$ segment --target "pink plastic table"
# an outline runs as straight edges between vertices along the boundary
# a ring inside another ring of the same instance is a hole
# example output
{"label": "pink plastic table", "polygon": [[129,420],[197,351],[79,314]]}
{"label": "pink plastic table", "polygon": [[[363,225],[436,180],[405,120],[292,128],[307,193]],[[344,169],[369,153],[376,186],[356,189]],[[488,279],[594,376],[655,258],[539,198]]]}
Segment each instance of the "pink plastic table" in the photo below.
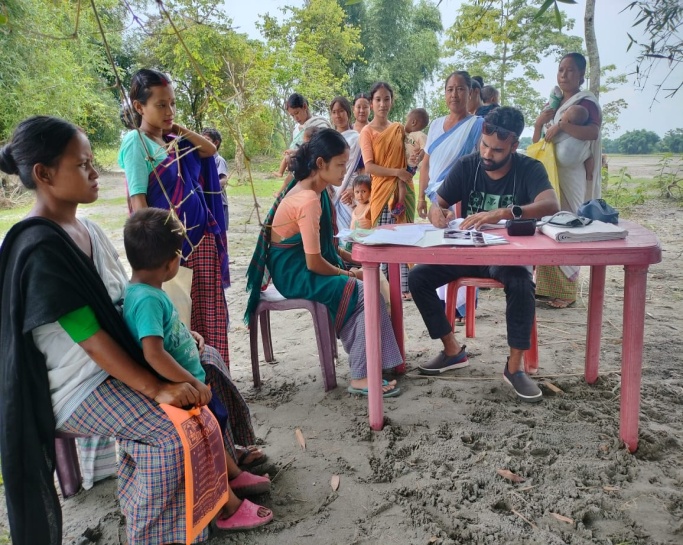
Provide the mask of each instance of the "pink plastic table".
{"label": "pink plastic table", "polygon": [[[541,234],[530,237],[509,237],[510,244],[485,247],[464,247],[444,246],[429,248],[405,246],[366,246],[354,243],[352,254],[354,261],[362,264],[364,271],[364,297],[369,390],[369,421],[372,429],[379,430],[383,427],[383,399],[381,395],[381,346],[379,342],[379,264],[388,262],[391,287],[392,324],[401,352],[405,356],[403,333],[403,317],[398,263],[489,265],[573,265],[590,266],[590,278],[585,363],[585,380],[591,384],[597,381],[600,349],[606,265],[623,265],[625,270],[624,293],[620,419],[620,437],[632,453],[637,449],[647,273],[650,264],[661,262],[661,249],[658,239],[653,233],[633,222],[621,221],[619,225],[630,232],[625,240],[584,243],[559,243]],[[496,234],[506,235],[505,230],[495,230]]]}

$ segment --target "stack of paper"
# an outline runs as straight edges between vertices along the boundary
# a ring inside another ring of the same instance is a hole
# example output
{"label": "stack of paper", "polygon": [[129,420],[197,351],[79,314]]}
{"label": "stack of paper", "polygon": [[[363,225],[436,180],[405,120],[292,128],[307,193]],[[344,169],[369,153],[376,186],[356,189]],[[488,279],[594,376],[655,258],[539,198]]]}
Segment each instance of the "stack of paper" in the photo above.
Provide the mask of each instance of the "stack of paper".
{"label": "stack of paper", "polygon": [[624,239],[628,235],[628,231],[615,225],[595,220],[591,224],[584,226],[571,228],[547,224],[541,226],[540,229],[543,234],[559,242],[589,242]]}
{"label": "stack of paper", "polygon": [[[506,228],[507,220],[501,220],[495,224],[487,223],[480,225],[478,228],[479,231],[495,229],[502,229]],[[460,229],[460,226],[464,220],[464,218],[457,218],[450,221],[449,224],[449,228]]]}

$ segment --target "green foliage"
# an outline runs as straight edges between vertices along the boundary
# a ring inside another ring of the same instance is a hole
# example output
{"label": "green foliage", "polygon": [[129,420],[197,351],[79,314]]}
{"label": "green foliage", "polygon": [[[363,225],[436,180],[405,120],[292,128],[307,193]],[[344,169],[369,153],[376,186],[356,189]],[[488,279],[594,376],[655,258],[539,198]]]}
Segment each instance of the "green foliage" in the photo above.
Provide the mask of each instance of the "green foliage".
{"label": "green foliage", "polygon": [[[626,110],[628,103],[621,98],[601,105],[602,113],[602,122],[601,131],[603,136],[607,136],[619,130],[618,118],[622,111]],[[627,84],[627,76],[624,74],[612,74],[616,69],[616,65],[612,64],[606,66],[602,66],[600,72],[601,77],[600,94],[607,93]]]}
{"label": "green foliage", "polygon": [[94,163],[99,172],[118,168],[118,145],[115,146],[97,146],[93,148],[94,159]]}
{"label": "green foliage", "polygon": [[430,113],[430,121],[449,114],[448,106],[446,105],[444,93],[444,86],[441,85],[426,97],[424,108]]}
{"label": "green foliage", "polygon": [[618,142],[618,140],[614,140],[609,138],[602,138],[602,149],[603,153],[620,153]]}
{"label": "green foliage", "polygon": [[265,57],[270,73],[269,96],[282,138],[287,141],[294,124],[284,110],[284,102],[290,93],[299,92],[307,99],[312,110],[327,116],[328,104],[332,97],[343,92],[349,81],[348,68],[358,59],[362,48],[359,28],[346,24],[346,14],[335,0],[310,0],[301,8],[290,7],[282,8],[283,18],[276,18],[266,14],[257,26],[265,40]]}
{"label": "green foliage", "polygon": [[675,157],[670,153],[666,153],[661,158],[658,164],[658,171],[654,179],[654,181],[662,196],[675,199],[680,201],[683,200],[683,158],[680,156]]}
{"label": "green foliage", "polygon": [[361,57],[349,67],[350,80],[347,86],[347,94],[353,95],[359,92],[367,92],[376,81],[387,81],[394,89],[394,103],[391,114],[393,119],[402,120],[415,103],[419,92],[424,89],[424,85],[436,72],[439,66],[440,47],[438,37],[443,30],[440,13],[436,4],[423,0],[367,0],[363,6],[347,7],[347,22],[360,28],[360,40],[364,47]]}
{"label": "green foliage", "polygon": [[553,5],[553,11],[555,18],[555,22],[558,30],[561,30],[563,22],[559,8],[558,3],[570,4],[574,4],[578,3],[574,0],[545,0],[539,9],[534,18],[539,18],[543,16],[546,11]]}
{"label": "green foliage", "polygon": [[660,143],[660,148],[662,151],[674,153],[683,153],[683,129],[679,128],[670,130],[666,133]]}
{"label": "green foliage", "polygon": [[[460,7],[456,21],[446,32],[445,53],[455,58],[448,71],[455,69],[466,69],[473,75],[482,75],[486,83],[495,86],[501,92],[501,104],[519,108],[524,114],[527,121],[534,119],[546,100],[532,85],[543,78],[536,68],[543,58],[550,57],[559,60],[567,51],[580,51],[582,44],[581,38],[564,34],[556,29],[555,14],[545,13],[537,17],[539,2],[528,2],[524,0],[471,0]],[[560,14],[564,27],[569,30],[573,29],[574,21]]]}
{"label": "green foliage", "polygon": [[602,198],[615,208],[620,209],[630,206],[644,203],[647,195],[648,185],[647,180],[634,181],[625,166],[619,170],[618,175],[609,176],[604,168],[603,170],[602,185]]}
{"label": "green foliage", "polygon": [[211,89],[219,88],[222,83],[223,53],[229,42],[229,18],[216,21],[217,2],[201,0],[183,0],[169,4],[168,9],[174,25],[179,31],[185,44],[193,56],[189,56],[168,20],[162,16],[151,19],[142,41],[135,68],[155,67],[169,73],[173,79],[178,109],[178,121],[197,131],[201,131],[206,123]]}
{"label": "green foliage", "polygon": [[626,154],[649,154],[655,151],[660,138],[655,132],[642,129],[625,132],[622,136],[617,139],[618,152]]}
{"label": "green foliage", "polygon": [[[636,12],[635,21],[632,26],[641,28],[645,35],[645,39],[639,42],[631,34],[627,33],[630,40],[627,51],[635,44],[640,51],[637,61],[636,73],[637,81],[644,86],[648,79],[653,66],[660,61],[666,61],[669,66],[669,71],[660,84],[656,85],[657,90],[652,102],[656,101],[659,91],[667,92],[666,98],[673,97],[682,87],[683,83],[680,72],[676,72],[683,58],[683,41],[679,30],[683,22],[683,3],[679,0],[637,0],[629,3],[627,9]],[[673,84],[665,82],[671,75],[675,75]]]}
{"label": "green foliage", "polygon": [[[118,138],[118,101],[115,93],[108,86],[107,77],[109,70],[100,35],[91,9],[79,9],[76,3],[64,1],[38,0],[14,0],[6,3],[4,13],[8,21],[0,33],[0,97],[0,139],[8,138],[17,123],[28,116],[39,114],[55,115],[68,119],[84,128],[94,145],[115,143]],[[124,11],[117,0],[104,0],[98,3],[98,9],[105,29],[112,34],[112,47],[120,43],[116,35],[121,31]]]}
{"label": "green foliage", "polygon": [[[245,34],[239,34],[230,28],[231,21],[220,2],[212,0],[177,0],[168,7],[173,26],[164,18],[153,18],[146,33],[138,37],[140,53],[130,63],[131,69],[146,66],[155,66],[170,73],[173,77],[178,107],[178,121],[198,131],[210,126],[221,131],[223,142],[220,152],[224,157],[238,157],[238,179],[245,180],[243,148],[247,156],[265,152],[270,146],[274,121],[272,113],[265,103],[271,75],[263,46],[258,40],[249,40]],[[191,57],[179,39],[178,33],[191,53]]]}
{"label": "green foliage", "polygon": [[519,140],[519,148],[524,149],[528,148],[532,143],[532,138],[530,137],[521,137]]}
{"label": "green foliage", "polygon": [[621,98],[602,105],[602,122],[601,131],[604,136],[607,136],[613,133],[619,129],[618,119],[621,112],[627,109],[628,103],[623,99]]}
{"label": "green foliage", "polygon": [[341,92],[348,81],[347,68],[357,57],[362,47],[359,42],[359,29],[345,26],[345,13],[334,0],[311,0],[302,8],[282,7],[283,19],[267,15],[257,25],[265,39],[266,53],[272,73],[273,90],[272,94],[276,106],[280,108],[289,94],[296,91],[306,97],[313,110],[326,113],[328,102],[334,94]]}

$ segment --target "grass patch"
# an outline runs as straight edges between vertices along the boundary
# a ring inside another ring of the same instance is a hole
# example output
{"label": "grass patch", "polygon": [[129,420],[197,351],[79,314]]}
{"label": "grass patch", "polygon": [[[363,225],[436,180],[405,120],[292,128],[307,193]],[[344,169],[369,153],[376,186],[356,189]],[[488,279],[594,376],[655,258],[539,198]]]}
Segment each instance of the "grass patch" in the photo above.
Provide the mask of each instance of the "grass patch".
{"label": "grass patch", "polygon": [[94,202],[94,203],[79,205],[79,209],[96,209],[104,205],[111,206],[122,207],[122,211],[127,211],[128,208],[127,199],[124,195],[123,197],[118,197],[107,199],[103,199],[101,198]]}
{"label": "grass patch", "polygon": [[118,167],[118,159],[119,147],[114,147],[110,148],[96,147],[93,151],[95,167],[99,170],[111,170]]}
{"label": "grass patch", "polygon": [[32,207],[32,203],[18,207],[0,211],[0,238],[4,238],[11,227],[25,217]]}
{"label": "grass patch", "polygon": [[[127,217],[127,201],[126,197],[118,197],[110,199],[99,199],[93,203],[79,206],[79,210],[86,210],[91,211],[88,215],[89,218],[97,223],[104,228],[110,226],[122,228],[124,222]],[[13,225],[22,220],[31,209],[33,205],[32,201],[31,203],[10,209],[0,210],[0,239],[4,238],[7,233]],[[102,206],[115,207],[120,210],[120,213],[112,213],[112,210]]]}
{"label": "grass patch", "polygon": [[[254,176],[254,189],[256,196],[261,198],[272,197],[274,192],[280,189],[284,180],[280,179],[266,179]],[[227,193],[228,193],[228,197],[243,197],[252,195],[251,187],[249,183],[238,185],[229,182]]]}
{"label": "grass patch", "polygon": [[276,157],[260,156],[252,159],[251,166],[252,174],[258,172],[267,173],[271,173],[279,170],[281,162],[281,157]]}
{"label": "grass patch", "polygon": [[657,186],[653,179],[649,178],[635,178],[631,177],[626,168],[622,168],[617,174],[612,174],[602,180],[602,198],[618,210],[632,206],[642,204],[648,199],[657,195]]}

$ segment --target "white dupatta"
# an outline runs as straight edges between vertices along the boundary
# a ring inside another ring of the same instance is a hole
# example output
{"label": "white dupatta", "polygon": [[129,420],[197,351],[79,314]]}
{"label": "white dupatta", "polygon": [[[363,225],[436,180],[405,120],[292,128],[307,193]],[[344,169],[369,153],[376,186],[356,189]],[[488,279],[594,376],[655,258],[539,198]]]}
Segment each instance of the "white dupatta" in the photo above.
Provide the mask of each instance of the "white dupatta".
{"label": "white dupatta", "polygon": [[426,152],[429,156],[429,182],[424,194],[432,201],[435,201],[437,191],[455,162],[461,157],[476,151],[480,136],[483,123],[483,118],[472,115],[462,120],[445,133],[443,127],[446,117],[434,120],[429,129],[431,137],[433,130],[436,136],[427,146]]}
{"label": "white dupatta", "polygon": [[330,186],[334,192],[333,203],[336,213],[336,221],[339,229],[347,229],[350,227],[352,211],[351,207],[341,202],[341,196],[348,188],[353,187],[353,182],[356,176],[359,162],[361,157],[361,152],[358,132],[352,129],[348,129],[342,133],[348,144],[350,149],[349,159],[346,165],[346,171],[344,179],[342,183],[339,187]]}
{"label": "white dupatta", "polygon": [[311,116],[304,124],[299,126],[299,130],[294,134],[290,144],[289,149],[297,149],[302,144],[305,131],[310,127],[318,127],[319,129],[332,128],[328,120],[320,116]]}
{"label": "white dupatta", "polygon": [[[575,213],[581,204],[591,199],[600,198],[601,194],[601,137],[599,132],[598,139],[588,142],[589,154],[585,153],[582,144],[584,142],[565,134],[555,140],[555,149],[561,192],[561,209]],[[557,111],[553,120],[553,124],[558,123],[567,109],[585,99],[592,101],[602,114],[599,104],[595,96],[590,91],[581,91],[568,99]],[[593,180],[587,180],[584,164],[585,159],[592,154],[594,159]]]}
{"label": "white dupatta", "polygon": [[[561,209],[575,213],[581,204],[591,199],[600,198],[601,194],[601,137],[599,132],[597,140],[589,142],[587,155],[581,141],[566,134],[561,134],[555,142],[555,150],[561,194]],[[558,123],[567,109],[585,99],[592,101],[603,115],[597,99],[590,91],[579,91],[558,108],[552,124]],[[559,266],[563,274],[570,280],[576,279],[579,272],[579,266]],[[594,159],[593,180],[587,179],[584,163],[585,159],[591,155]]]}

